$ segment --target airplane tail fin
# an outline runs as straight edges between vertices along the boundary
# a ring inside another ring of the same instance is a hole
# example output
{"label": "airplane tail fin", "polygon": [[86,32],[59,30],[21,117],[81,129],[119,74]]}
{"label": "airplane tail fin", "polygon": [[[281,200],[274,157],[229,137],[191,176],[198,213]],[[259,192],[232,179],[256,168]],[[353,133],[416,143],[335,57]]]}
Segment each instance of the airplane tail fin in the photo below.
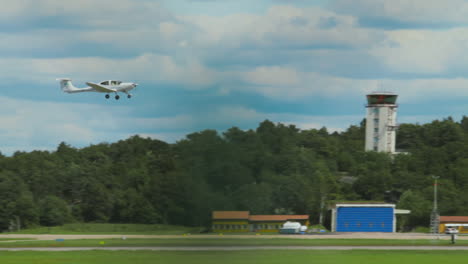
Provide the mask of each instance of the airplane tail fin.
{"label": "airplane tail fin", "polygon": [[58,78],[57,81],[60,81],[60,85],[63,92],[72,93],[78,90],[80,90],[74,86],[71,81],[71,79],[67,78]]}

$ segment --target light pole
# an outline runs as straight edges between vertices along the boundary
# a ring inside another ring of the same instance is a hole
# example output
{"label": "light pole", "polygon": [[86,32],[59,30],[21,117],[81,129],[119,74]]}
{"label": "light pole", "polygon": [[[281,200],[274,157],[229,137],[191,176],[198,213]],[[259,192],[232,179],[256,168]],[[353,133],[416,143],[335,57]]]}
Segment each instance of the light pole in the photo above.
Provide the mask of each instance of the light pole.
{"label": "light pole", "polygon": [[438,211],[437,202],[437,180],[441,177],[437,176],[432,176],[432,177],[434,180],[434,204],[433,209],[434,211]]}
{"label": "light pole", "polygon": [[437,201],[437,180],[441,177],[439,176],[432,176],[432,177],[434,180],[434,202],[433,209],[431,215],[431,232],[433,235],[437,235],[438,234],[439,222],[439,215]]}

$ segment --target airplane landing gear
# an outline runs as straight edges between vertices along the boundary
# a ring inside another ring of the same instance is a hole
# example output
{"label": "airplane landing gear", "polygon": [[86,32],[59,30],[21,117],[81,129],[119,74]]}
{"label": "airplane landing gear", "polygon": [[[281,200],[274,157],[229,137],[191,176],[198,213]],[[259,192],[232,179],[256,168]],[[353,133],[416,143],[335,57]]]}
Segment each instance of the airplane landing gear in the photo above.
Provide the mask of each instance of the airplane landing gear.
{"label": "airplane landing gear", "polygon": [[120,98],[119,94],[118,96],[117,94],[115,97],[116,100],[119,100]]}
{"label": "airplane landing gear", "polygon": [[105,96],[106,99],[109,99],[110,97],[109,93],[108,95],[107,93]]}
{"label": "airplane landing gear", "polygon": [[128,94],[127,97],[128,98],[130,99],[132,96],[133,95]]}

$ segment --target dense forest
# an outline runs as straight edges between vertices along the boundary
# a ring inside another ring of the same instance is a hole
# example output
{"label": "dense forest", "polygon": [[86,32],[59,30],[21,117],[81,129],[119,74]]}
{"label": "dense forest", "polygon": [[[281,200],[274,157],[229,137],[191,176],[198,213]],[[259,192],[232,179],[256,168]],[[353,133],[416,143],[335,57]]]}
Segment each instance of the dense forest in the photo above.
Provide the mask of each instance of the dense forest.
{"label": "dense forest", "polygon": [[383,201],[396,203],[398,208],[413,210],[411,215],[399,222],[400,228],[406,229],[418,226],[428,226],[433,198],[433,175],[440,176],[439,208],[442,215],[468,215],[468,182],[468,117],[463,117],[459,123],[450,118],[426,124],[402,124],[397,133],[397,148],[406,152],[394,156],[384,153],[364,152],[364,122],[359,126],[351,126],[346,131],[330,133],[326,128],[301,130],[292,125],[276,124],[266,119],[254,130],[245,131],[234,127],[222,133],[207,130],[191,134],[174,144],[136,136],[114,143],[104,143],[79,149],[62,142],[55,151],[16,152],[10,157],[0,155],[0,230],[5,230],[37,225],[51,226],[72,222],[155,223],[195,226],[209,226],[212,210],[250,210],[252,214],[309,214],[312,223],[319,223],[319,213],[326,213],[327,205],[335,201]]}

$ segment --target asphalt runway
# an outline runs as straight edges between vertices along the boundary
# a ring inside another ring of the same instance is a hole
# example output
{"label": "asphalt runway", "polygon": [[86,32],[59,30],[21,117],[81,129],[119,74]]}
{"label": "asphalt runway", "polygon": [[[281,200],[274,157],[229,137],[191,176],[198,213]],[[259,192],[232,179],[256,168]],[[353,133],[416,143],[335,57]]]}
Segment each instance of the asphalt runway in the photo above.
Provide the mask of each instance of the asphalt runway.
{"label": "asphalt runway", "polygon": [[[23,239],[50,240],[62,239],[66,240],[85,239],[111,239],[134,238],[173,239],[177,238],[184,239],[195,239],[199,238],[208,239],[249,239],[253,238],[260,239],[288,238],[295,239],[399,239],[403,240],[414,239],[422,239],[431,240],[435,238],[432,234],[410,233],[328,233],[326,234],[292,235],[224,235],[222,236],[214,234],[206,235],[200,235],[196,234],[192,235],[62,235],[40,234],[0,234],[0,238],[8,238],[13,240],[0,241],[0,243],[9,243]],[[83,251],[98,250],[115,251],[119,250],[134,251],[146,250],[149,251],[240,251],[263,250],[415,250],[430,251],[428,250],[464,251],[468,251],[468,246],[448,245],[446,246],[208,246],[168,247],[82,247],[28,247],[6,248],[0,248],[0,251]],[[441,234],[437,239],[444,240],[450,240],[450,236]],[[457,240],[461,240],[468,239],[468,236],[458,236]]]}
{"label": "asphalt runway", "polygon": [[[179,238],[188,239],[192,238],[215,239],[229,238],[230,239],[249,239],[253,238],[258,239],[286,238],[305,239],[401,239],[405,240],[412,239],[434,239],[433,235],[420,233],[327,233],[323,234],[290,235],[253,235],[244,235],[226,234],[222,236],[215,234],[211,234],[207,235],[203,234],[169,235],[93,235],[73,235],[41,234],[0,234],[0,238],[19,239],[26,238],[24,239],[47,240],[64,239],[68,240],[77,239],[118,239],[123,237],[130,238],[141,238],[164,239],[170,239]],[[437,239],[446,240],[450,239],[450,235],[440,234]],[[468,235],[459,235],[457,240],[468,240]]]}

